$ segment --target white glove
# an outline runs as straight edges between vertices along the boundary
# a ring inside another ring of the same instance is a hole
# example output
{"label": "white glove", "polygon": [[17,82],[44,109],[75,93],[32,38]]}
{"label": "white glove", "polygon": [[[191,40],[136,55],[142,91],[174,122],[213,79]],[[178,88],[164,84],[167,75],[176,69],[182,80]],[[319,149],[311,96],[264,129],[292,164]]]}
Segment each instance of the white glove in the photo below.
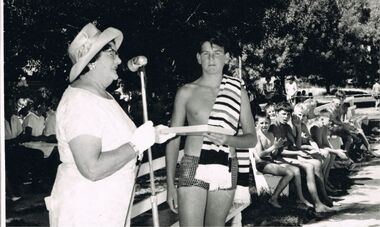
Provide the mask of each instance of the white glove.
{"label": "white glove", "polygon": [[162,129],[167,129],[170,127],[163,125],[157,125],[156,127],[155,125],[156,134],[155,143],[161,144],[166,142],[166,141],[170,139],[176,135],[175,133],[162,133]]}
{"label": "white glove", "polygon": [[138,154],[140,155],[146,150],[152,146],[155,142],[156,133],[155,132],[152,121],[148,121],[136,129],[130,141],[130,142]]}

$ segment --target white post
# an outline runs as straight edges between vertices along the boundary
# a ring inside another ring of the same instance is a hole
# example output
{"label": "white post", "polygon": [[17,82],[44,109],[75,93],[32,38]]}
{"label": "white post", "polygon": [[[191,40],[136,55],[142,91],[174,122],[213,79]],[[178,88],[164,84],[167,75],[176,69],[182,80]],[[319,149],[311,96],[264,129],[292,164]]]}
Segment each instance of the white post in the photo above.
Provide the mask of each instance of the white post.
{"label": "white post", "polygon": [[[152,209],[153,223],[154,227],[159,227],[159,220],[158,213],[157,200],[155,191],[154,174],[152,159],[152,157],[151,148],[148,148],[148,158],[150,170],[150,176],[151,196],[151,201]],[[148,120],[147,100],[146,96],[145,75],[145,67],[140,67],[138,71],[140,77],[141,83],[142,100],[143,108],[143,112],[144,122],[147,122]]]}

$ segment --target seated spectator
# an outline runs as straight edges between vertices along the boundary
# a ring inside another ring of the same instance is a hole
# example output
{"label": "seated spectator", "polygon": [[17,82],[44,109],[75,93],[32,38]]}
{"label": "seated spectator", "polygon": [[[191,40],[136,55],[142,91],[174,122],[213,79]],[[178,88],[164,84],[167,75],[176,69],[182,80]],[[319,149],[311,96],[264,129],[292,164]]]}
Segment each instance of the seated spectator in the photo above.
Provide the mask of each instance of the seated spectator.
{"label": "seated spectator", "polygon": [[[275,109],[277,115],[277,119],[276,123],[270,126],[269,131],[273,133],[276,138],[282,138],[284,142],[284,147],[280,148],[278,152],[277,159],[298,167],[306,172],[306,180],[308,189],[314,204],[314,208],[316,212],[327,212],[332,210],[320,201],[316,185],[314,166],[304,160],[313,158],[309,154],[297,148],[295,144],[296,140],[293,135],[291,127],[286,123],[289,121],[292,110],[291,105],[287,102],[283,102],[278,104],[277,104]],[[301,135],[301,126],[300,121],[296,125],[297,135]]]}
{"label": "seated spectator", "polygon": [[345,151],[349,151],[351,146],[352,145],[354,140],[354,135],[349,131],[355,130],[355,128],[347,124],[342,121],[342,116],[344,112],[343,107],[344,100],[346,96],[344,92],[339,90],[335,93],[336,97],[336,98],[331,101],[330,103],[326,104],[315,109],[315,113],[318,114],[322,111],[326,111],[330,112],[330,120],[332,124],[331,125],[330,132],[331,130],[331,135],[336,135],[341,137],[343,142],[344,149]]}
{"label": "seated spectator", "polygon": [[268,103],[265,107],[265,111],[267,116],[269,117],[271,124],[272,124],[276,121],[276,117],[275,106],[273,103]]}
{"label": "seated spectator", "polygon": [[23,120],[22,127],[23,125],[23,133],[18,138],[18,144],[14,151],[16,155],[12,163],[17,163],[22,170],[20,172],[24,175],[31,171],[32,183],[32,189],[37,192],[40,192],[42,188],[41,187],[42,179],[44,171],[44,153],[40,150],[36,149],[28,148],[22,145],[23,142],[38,141],[43,141],[46,139],[43,135],[44,125],[45,119],[42,114],[45,114],[45,105],[38,103],[32,103],[31,105],[27,106],[20,110],[21,115],[26,115]]}
{"label": "seated spectator", "polygon": [[275,161],[274,157],[276,156],[278,151],[283,145],[283,140],[280,138],[275,138],[273,134],[268,131],[270,125],[270,121],[269,117],[264,114],[266,113],[260,113],[256,115],[257,119],[257,132],[258,142],[255,149],[257,155],[255,156],[256,162],[256,166],[257,170],[263,173],[271,174],[277,176],[282,176],[282,177],[275,189],[272,196],[268,202],[273,206],[277,208],[282,208],[278,201],[278,198],[280,194],[294,177],[299,200],[308,206],[312,206],[304,197],[302,191],[301,176],[299,168],[297,167],[283,162]]}
{"label": "seated spectator", "polygon": [[[370,146],[370,144],[362,128],[362,124],[363,120],[366,117],[361,117],[355,118],[351,116],[349,118],[347,112],[350,105],[347,103],[343,103],[342,109],[341,112],[341,119],[343,123],[343,124],[347,125],[348,130],[350,131],[351,135],[353,138],[353,147],[351,147],[355,150],[360,150],[363,144],[365,150],[370,156],[377,157],[378,155],[374,152],[372,150]],[[363,152],[362,154],[359,155],[363,155]]]}
{"label": "seated spectator", "polygon": [[[319,148],[318,144],[314,141],[310,134],[309,130],[306,124],[307,120],[304,114],[306,110],[303,104],[299,102],[294,108],[290,124],[293,129],[293,134],[296,139],[296,144],[297,148],[305,152],[311,156],[311,158],[307,158],[299,157],[299,160],[312,164],[314,168],[314,172],[316,177],[317,186],[319,187],[320,196],[324,203],[329,206],[333,206],[333,201],[329,197],[326,190],[325,182],[325,178],[323,172],[323,167],[327,164],[326,159],[330,159],[330,155],[328,151]],[[294,131],[300,123],[299,130]]]}
{"label": "seated spectator", "polygon": [[46,113],[45,127],[43,133],[43,135],[47,137],[47,141],[50,142],[56,142],[56,116],[55,109],[56,111],[58,101],[55,99],[53,99],[49,105],[48,104],[47,109],[48,109]]}
{"label": "seated spectator", "polygon": [[336,156],[346,161],[348,158],[343,149],[334,149],[330,143],[328,139],[329,130],[328,127],[330,123],[329,116],[327,112],[322,112],[320,116],[316,118],[314,122],[309,125],[311,136],[318,146],[320,150],[328,151],[330,155],[326,157],[324,169],[325,184],[327,192],[332,193],[336,192],[336,191],[332,183],[330,183],[328,179],[331,167],[332,167],[335,160]]}
{"label": "seated spectator", "polygon": [[6,165],[5,163],[6,175],[6,194],[12,201],[16,201],[21,198],[19,185],[21,185],[20,178],[21,180],[21,171],[14,167],[17,167],[17,163],[14,161],[17,155],[14,151],[17,144],[17,138],[22,132],[22,127],[21,122],[17,114],[17,109],[14,102],[8,102],[8,106],[4,107],[4,126],[5,148],[5,159]]}
{"label": "seated spectator", "polygon": [[28,113],[25,117],[22,124],[25,137],[26,136],[31,140],[41,140],[38,137],[42,136],[45,126],[45,119],[43,115],[44,114],[46,114],[46,110],[44,104],[40,103],[33,103],[31,108]]}

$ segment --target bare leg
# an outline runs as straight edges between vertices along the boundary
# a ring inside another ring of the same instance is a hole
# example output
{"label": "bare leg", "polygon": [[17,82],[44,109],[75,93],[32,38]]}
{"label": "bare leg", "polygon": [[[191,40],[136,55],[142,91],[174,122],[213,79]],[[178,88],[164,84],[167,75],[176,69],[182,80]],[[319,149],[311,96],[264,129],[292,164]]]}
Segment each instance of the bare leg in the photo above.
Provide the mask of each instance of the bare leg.
{"label": "bare leg", "polygon": [[352,136],[346,136],[342,137],[342,138],[344,145],[344,150],[346,150],[348,152],[353,142],[353,140]]}
{"label": "bare leg", "polygon": [[331,206],[333,205],[333,201],[331,200],[327,194],[324,180],[324,176],[322,172],[322,165],[320,160],[314,159],[303,159],[302,157],[298,158],[303,162],[307,162],[313,165],[314,175],[315,173],[316,179],[315,177],[316,187],[317,185],[320,190],[321,194],[321,196],[326,205]]}
{"label": "bare leg", "polygon": [[331,168],[332,167],[336,157],[336,155],[332,153],[330,153],[330,159],[326,168],[324,173],[325,179],[325,183],[328,189],[334,189],[332,184],[328,180]]}
{"label": "bare leg", "polygon": [[322,203],[319,198],[316,186],[314,172],[314,168],[312,164],[298,160],[293,159],[291,162],[293,164],[300,167],[301,168],[306,172],[306,176],[307,186],[314,204],[314,207],[316,212],[324,212],[331,211],[331,209]]}
{"label": "bare leg", "polygon": [[299,167],[287,164],[283,164],[289,169],[293,172],[294,176],[295,183],[298,197],[299,201],[310,207],[314,207],[313,206],[309,201],[308,202],[305,198],[302,191],[302,186],[301,175]]}
{"label": "bare leg", "polygon": [[[219,190],[215,191],[210,191],[208,192],[206,212],[205,215],[205,226],[225,226],[225,222],[228,214],[232,206],[235,192],[235,190]],[[193,225],[191,226],[195,226],[197,225]]]}
{"label": "bare leg", "polygon": [[204,226],[204,219],[207,197],[207,190],[199,187],[178,187],[178,202],[179,220],[180,226]]}
{"label": "bare leg", "polygon": [[278,201],[278,198],[280,194],[285,188],[293,177],[294,176],[293,172],[285,167],[278,164],[267,164],[262,172],[267,173],[277,176],[283,176],[276,187],[270,200],[269,199],[269,203],[273,205],[274,207],[281,208],[281,206]]}

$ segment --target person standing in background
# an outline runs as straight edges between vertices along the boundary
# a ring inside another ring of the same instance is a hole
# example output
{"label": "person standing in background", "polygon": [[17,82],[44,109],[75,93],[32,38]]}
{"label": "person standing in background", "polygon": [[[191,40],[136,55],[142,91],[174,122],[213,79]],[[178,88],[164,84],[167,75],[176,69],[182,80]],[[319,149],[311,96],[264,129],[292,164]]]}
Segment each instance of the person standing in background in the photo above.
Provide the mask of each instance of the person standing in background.
{"label": "person standing in background", "polygon": [[297,90],[298,90],[298,86],[294,76],[290,76],[287,78],[289,82],[285,83],[285,89],[287,101],[292,103],[294,106],[294,101],[293,99],[296,94]]}
{"label": "person standing in background", "polygon": [[376,99],[375,106],[375,107],[377,111],[380,103],[380,87],[379,78],[377,78],[376,77],[375,82],[372,88],[372,94],[375,99]]}

